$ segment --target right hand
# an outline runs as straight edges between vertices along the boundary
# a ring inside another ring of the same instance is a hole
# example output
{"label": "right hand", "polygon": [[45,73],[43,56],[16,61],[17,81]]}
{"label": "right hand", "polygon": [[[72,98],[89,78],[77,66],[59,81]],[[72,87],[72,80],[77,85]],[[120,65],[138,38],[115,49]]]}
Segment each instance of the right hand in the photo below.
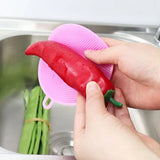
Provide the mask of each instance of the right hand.
{"label": "right hand", "polygon": [[102,38],[110,47],[106,49],[102,50],[95,51],[91,50],[85,51],[85,56],[89,59],[98,64],[109,64],[107,63],[115,64],[114,72],[111,80],[112,80],[115,86],[116,87],[121,89],[123,93],[126,100],[128,106],[137,108],[148,109],[160,109],[160,49],[147,44],[139,43],[135,43],[119,41],[107,38]]}
{"label": "right hand", "polygon": [[123,102],[123,107],[121,108],[114,107],[110,102],[107,107],[107,110],[104,101],[104,97],[102,92],[99,86],[94,82],[88,82],[86,89],[86,98],[79,94],[78,93],[77,100],[76,111],[74,125],[74,150],[75,156],[77,160],[138,160],[160,160],[160,145],[156,141],[149,137],[137,132],[134,127],[129,115],[126,105],[124,97],[119,89],[115,88],[115,97],[114,95],[115,100]]}

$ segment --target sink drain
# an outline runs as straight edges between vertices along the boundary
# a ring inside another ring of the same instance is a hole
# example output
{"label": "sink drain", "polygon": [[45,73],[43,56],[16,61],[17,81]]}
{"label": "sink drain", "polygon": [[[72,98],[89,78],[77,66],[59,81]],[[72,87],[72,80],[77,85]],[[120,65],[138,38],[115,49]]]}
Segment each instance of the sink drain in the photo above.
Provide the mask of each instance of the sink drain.
{"label": "sink drain", "polygon": [[51,134],[50,141],[50,154],[53,155],[71,156],[75,155],[74,154],[73,143],[73,132],[58,132],[60,133],[56,133],[52,135]]}

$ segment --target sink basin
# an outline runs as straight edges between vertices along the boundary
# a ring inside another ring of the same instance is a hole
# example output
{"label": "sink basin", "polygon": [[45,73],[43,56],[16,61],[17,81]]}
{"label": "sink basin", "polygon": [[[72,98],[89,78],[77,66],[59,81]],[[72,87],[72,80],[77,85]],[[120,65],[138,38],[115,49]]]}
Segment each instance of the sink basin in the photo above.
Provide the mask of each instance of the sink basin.
{"label": "sink basin", "polygon": [[[18,151],[19,142],[24,121],[24,116],[25,110],[23,98],[24,88],[32,88],[38,84],[37,73],[37,69],[39,58],[32,56],[31,57],[25,56],[24,52],[28,45],[37,41],[43,40],[47,40],[49,34],[51,29],[47,30],[43,31],[17,31],[11,34],[2,37],[0,41],[0,146],[8,152],[16,154]],[[70,158],[74,160],[73,145],[73,126],[75,110],[75,106],[65,106],[58,104],[54,104],[51,110],[50,117],[50,121],[53,132],[50,133],[50,154],[56,155],[64,157],[71,156]],[[151,111],[137,109],[133,109],[129,108],[129,112],[132,120],[135,126],[138,131],[152,137],[160,143],[160,129],[159,125],[160,117],[160,110]],[[101,36],[114,38],[127,41],[140,42],[149,43],[155,45],[153,39],[154,39],[152,31],[148,33],[141,29],[131,32],[130,28],[125,31],[119,28],[120,30],[113,28],[106,27],[105,32],[98,32],[103,31],[98,28],[97,33]],[[96,32],[95,27],[91,26],[86,26],[89,28]],[[144,33],[139,34],[138,35],[139,31]]]}

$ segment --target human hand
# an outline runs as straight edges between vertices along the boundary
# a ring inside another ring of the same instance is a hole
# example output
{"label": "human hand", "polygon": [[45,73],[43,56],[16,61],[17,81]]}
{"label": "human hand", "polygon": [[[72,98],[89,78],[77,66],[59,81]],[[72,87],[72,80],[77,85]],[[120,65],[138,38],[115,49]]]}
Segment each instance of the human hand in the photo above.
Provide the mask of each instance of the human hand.
{"label": "human hand", "polygon": [[110,47],[107,49],[95,51],[89,50],[85,52],[85,56],[89,59],[98,64],[103,64],[110,63],[115,64],[114,72],[111,80],[112,80],[115,86],[116,87],[121,89],[123,93],[126,100],[128,106],[137,108],[150,109],[160,109],[160,53],[160,49],[147,44],[139,43],[135,43],[119,41],[112,39],[106,38],[102,38]]}
{"label": "human hand", "polygon": [[86,99],[79,94],[77,97],[77,104],[75,120],[74,125],[74,146],[75,156],[77,160],[135,160],[140,159],[151,160],[156,160],[160,159],[158,154],[160,154],[160,147],[158,143],[151,138],[136,132],[132,123],[129,116],[128,111],[126,107],[125,101],[120,90],[118,89],[115,90],[115,100],[123,102],[123,108],[120,109],[109,104],[108,111],[105,107],[104,98],[100,88],[95,82],[90,82],[87,86]]}

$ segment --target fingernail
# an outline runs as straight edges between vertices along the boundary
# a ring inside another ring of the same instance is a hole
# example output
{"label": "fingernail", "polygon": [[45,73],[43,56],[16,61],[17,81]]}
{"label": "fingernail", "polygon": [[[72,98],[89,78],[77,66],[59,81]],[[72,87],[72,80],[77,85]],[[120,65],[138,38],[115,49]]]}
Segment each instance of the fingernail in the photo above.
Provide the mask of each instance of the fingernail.
{"label": "fingernail", "polygon": [[86,91],[91,91],[97,89],[99,89],[99,87],[96,82],[92,81],[88,83],[86,89],[88,90]]}

